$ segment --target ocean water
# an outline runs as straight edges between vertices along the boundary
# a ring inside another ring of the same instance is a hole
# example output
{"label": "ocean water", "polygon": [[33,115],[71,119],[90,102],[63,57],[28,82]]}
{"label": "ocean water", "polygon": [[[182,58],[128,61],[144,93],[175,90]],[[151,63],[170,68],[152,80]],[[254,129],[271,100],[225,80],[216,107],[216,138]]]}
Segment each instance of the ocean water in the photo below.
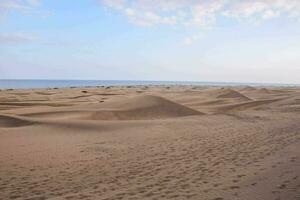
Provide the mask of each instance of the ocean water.
{"label": "ocean water", "polygon": [[72,87],[105,86],[123,86],[146,85],[185,85],[216,86],[237,86],[241,85],[258,86],[298,86],[291,84],[272,84],[250,83],[244,83],[222,82],[203,82],[181,81],[142,81],[108,80],[26,80],[0,79],[0,89],[18,89],[41,88],[57,88]]}

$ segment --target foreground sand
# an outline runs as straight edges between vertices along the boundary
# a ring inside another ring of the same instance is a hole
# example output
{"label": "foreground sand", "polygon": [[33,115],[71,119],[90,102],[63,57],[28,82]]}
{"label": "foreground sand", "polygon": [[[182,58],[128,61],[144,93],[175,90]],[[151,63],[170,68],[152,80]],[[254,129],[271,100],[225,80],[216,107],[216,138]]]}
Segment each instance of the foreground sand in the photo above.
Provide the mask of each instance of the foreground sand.
{"label": "foreground sand", "polygon": [[115,87],[19,90],[0,90],[0,199],[50,199],[54,200],[63,199],[153,199],[256,200],[300,200],[300,89],[295,87],[279,88],[264,88],[242,87],[228,88],[212,87],[176,86],[169,87],[163,86]]}

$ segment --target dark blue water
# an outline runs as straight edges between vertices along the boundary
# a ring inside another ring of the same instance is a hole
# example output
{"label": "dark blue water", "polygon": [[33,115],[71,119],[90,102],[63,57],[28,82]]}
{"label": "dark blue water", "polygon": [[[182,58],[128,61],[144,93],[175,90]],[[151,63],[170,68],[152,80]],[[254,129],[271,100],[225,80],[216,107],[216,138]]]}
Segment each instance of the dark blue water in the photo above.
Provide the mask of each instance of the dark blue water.
{"label": "dark blue water", "polygon": [[248,83],[242,83],[220,82],[202,82],[180,81],[131,81],[109,80],[17,80],[9,79],[11,80],[4,79],[0,81],[0,89],[17,89],[40,88],[52,88],[75,87],[98,86],[119,86],[142,85],[192,85],[215,86],[237,86],[241,85],[260,86],[296,86],[289,84],[270,84]]}

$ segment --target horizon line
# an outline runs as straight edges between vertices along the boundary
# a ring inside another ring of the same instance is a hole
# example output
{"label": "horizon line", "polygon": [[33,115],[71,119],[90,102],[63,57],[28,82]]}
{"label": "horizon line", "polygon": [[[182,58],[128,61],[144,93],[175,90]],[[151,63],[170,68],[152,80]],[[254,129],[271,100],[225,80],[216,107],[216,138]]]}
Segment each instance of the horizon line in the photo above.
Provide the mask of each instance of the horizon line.
{"label": "horizon line", "polygon": [[34,79],[14,78],[3,78],[5,79],[0,78],[0,81],[108,81],[133,82],[172,82],[177,83],[175,82],[188,83],[211,83],[230,84],[240,84],[245,85],[249,84],[260,85],[299,85],[300,87],[300,83],[293,83],[273,82],[248,82],[230,81],[203,81],[183,80],[150,80],[148,79],[144,80],[138,79],[134,80],[130,79],[54,79],[56,78],[52,79],[40,79],[32,78]]}

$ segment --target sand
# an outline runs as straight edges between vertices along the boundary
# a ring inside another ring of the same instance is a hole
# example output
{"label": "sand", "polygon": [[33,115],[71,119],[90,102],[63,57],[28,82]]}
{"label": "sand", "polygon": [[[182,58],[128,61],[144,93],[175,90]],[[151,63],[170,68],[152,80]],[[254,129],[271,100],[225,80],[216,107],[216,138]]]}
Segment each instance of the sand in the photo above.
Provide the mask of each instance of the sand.
{"label": "sand", "polygon": [[300,87],[274,87],[266,88],[244,87],[156,86],[132,86],[130,87],[97,87],[50,89],[0,90],[0,199],[54,200],[67,199],[97,199],[102,200],[131,199],[154,199],[253,200],[300,200]]}

